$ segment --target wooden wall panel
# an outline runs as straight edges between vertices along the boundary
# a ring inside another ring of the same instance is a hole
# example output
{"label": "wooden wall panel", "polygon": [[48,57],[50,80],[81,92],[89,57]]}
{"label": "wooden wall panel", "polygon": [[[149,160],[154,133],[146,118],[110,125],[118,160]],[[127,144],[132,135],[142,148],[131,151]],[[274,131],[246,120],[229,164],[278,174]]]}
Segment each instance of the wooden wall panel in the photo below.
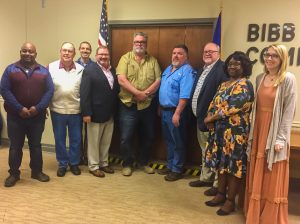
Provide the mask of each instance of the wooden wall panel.
{"label": "wooden wall panel", "polygon": [[111,51],[111,57],[112,55],[111,62],[113,67],[117,67],[117,65],[121,56],[127,52],[131,50],[132,50],[133,34],[135,32],[135,28],[129,27],[131,28],[125,27],[126,28],[122,27],[122,28],[119,27],[117,28],[112,29],[111,36],[111,44],[112,42]]}
{"label": "wooden wall panel", "polygon": [[159,38],[159,44],[158,42],[159,49],[159,53],[158,58],[162,71],[169,65],[171,64],[171,58],[173,47],[179,44],[180,44],[184,43],[185,37],[185,28],[186,27],[183,26],[179,27],[160,27]]}
{"label": "wooden wall panel", "polygon": [[[140,31],[146,32],[148,35],[148,43],[147,52],[157,58],[163,72],[168,65],[171,65],[171,56],[174,45],[185,43],[189,49],[189,60],[191,65],[195,68],[203,65],[202,58],[202,52],[205,44],[212,40],[212,26],[197,26],[195,25],[191,26],[181,25],[179,26],[155,26],[122,27],[117,27],[112,29],[112,65],[116,67],[121,56],[132,49],[133,33]],[[196,120],[191,113],[191,121],[188,127],[187,154],[187,164],[194,165],[199,165],[201,161],[201,151],[197,141],[196,132]],[[152,158],[155,160],[166,160],[167,153],[161,130],[160,119],[161,118],[157,117],[155,139],[152,150]],[[111,152],[115,154],[121,154],[119,147],[119,135],[118,116],[115,121],[115,128],[111,148]],[[136,152],[138,146],[136,140],[135,144]]]}
{"label": "wooden wall panel", "polygon": [[203,66],[203,62],[202,57],[203,49],[206,43],[211,41],[212,37],[212,31],[213,33],[211,26],[190,26],[186,27],[186,32],[185,43],[189,49],[189,61],[191,65],[195,68],[200,68],[198,67]]}

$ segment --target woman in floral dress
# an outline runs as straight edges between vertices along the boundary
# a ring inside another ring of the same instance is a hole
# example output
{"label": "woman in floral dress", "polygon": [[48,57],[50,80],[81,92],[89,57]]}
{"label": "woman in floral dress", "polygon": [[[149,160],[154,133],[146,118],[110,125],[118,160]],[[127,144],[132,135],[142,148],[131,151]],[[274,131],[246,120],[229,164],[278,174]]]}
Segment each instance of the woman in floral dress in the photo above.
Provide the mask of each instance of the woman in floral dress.
{"label": "woman in floral dress", "polygon": [[209,136],[207,144],[206,159],[206,166],[218,171],[218,193],[212,200],[205,202],[207,206],[217,206],[225,203],[217,212],[218,215],[227,215],[235,210],[235,198],[240,186],[241,180],[246,175],[246,169],[247,159],[246,152],[249,129],[249,117],[254,96],[253,87],[251,83],[248,79],[252,72],[252,65],[250,59],[242,52],[236,51],[227,58],[225,62],[225,71],[230,77],[229,81],[222,83],[219,88],[208,110],[208,114],[204,121],[209,130]]}

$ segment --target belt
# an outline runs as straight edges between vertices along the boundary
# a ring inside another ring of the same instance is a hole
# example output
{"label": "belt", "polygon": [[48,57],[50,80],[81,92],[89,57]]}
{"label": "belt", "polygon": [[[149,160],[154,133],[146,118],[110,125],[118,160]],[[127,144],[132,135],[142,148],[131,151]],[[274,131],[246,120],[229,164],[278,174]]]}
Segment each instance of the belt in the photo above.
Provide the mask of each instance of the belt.
{"label": "belt", "polygon": [[161,106],[161,109],[165,111],[175,111],[176,109],[176,107],[165,107]]}

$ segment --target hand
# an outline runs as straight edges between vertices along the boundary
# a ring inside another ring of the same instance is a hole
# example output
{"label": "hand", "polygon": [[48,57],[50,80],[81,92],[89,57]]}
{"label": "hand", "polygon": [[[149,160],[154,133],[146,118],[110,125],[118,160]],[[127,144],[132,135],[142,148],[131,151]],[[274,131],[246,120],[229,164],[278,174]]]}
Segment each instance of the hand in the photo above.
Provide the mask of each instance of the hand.
{"label": "hand", "polygon": [[86,123],[90,123],[91,121],[91,116],[83,116],[83,121]]}
{"label": "hand", "polygon": [[25,107],[24,106],[20,112],[19,110],[19,115],[23,118],[29,118],[30,116],[30,111]]}
{"label": "hand", "polygon": [[210,130],[214,129],[214,123],[212,122],[208,123],[207,122],[206,127]]}
{"label": "hand", "polygon": [[283,150],[283,148],[284,146],[280,144],[275,144],[275,146],[274,147],[276,152],[281,152],[279,151]]}
{"label": "hand", "polygon": [[134,99],[138,102],[143,101],[148,97],[147,93],[149,92],[143,91],[139,91],[135,96],[134,94]]}
{"label": "hand", "polygon": [[33,117],[37,115],[38,113],[38,112],[35,106],[31,106],[29,110],[30,114],[30,117]]}
{"label": "hand", "polygon": [[206,125],[210,123],[213,123],[211,118],[213,117],[209,115],[204,119],[205,126]]}
{"label": "hand", "polygon": [[180,114],[176,113],[175,112],[172,118],[172,122],[176,128],[179,127],[180,123]]}
{"label": "hand", "polygon": [[46,112],[46,120],[49,116],[49,112],[47,107]]}

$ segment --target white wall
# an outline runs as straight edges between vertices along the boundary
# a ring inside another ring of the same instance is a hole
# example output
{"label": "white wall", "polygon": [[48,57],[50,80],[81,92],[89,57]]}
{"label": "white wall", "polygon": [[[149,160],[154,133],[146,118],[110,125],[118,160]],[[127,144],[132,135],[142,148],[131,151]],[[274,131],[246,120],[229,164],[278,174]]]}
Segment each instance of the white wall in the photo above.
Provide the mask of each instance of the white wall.
{"label": "white wall", "polygon": [[[91,42],[94,50],[97,46],[97,42],[99,26],[99,19],[101,11],[102,0],[44,0],[46,6],[42,8],[42,0],[0,0],[0,25],[1,29],[0,44],[0,72],[1,74],[7,65],[19,59],[19,49],[23,42],[30,41],[34,43],[37,47],[38,55],[37,59],[41,64],[46,65],[50,62],[58,58],[60,45],[65,41],[73,42],[77,46],[81,41],[86,40]],[[287,43],[287,46],[300,46],[299,42],[300,12],[299,14],[300,2],[297,0],[253,0],[250,2],[246,1],[226,0],[185,0],[109,0],[108,9],[108,17],[109,21],[123,20],[155,20],[178,19],[213,18],[217,18],[222,4],[223,19],[222,17],[223,49],[222,57],[225,58],[235,50],[240,50],[245,51],[251,46],[256,46],[261,49],[271,43],[258,41],[251,43],[247,43],[247,31],[249,23],[253,23],[262,24],[292,22],[296,24],[296,36],[292,43]],[[46,144],[54,144],[51,123],[48,118],[45,132],[43,136],[42,142]],[[262,66],[258,62],[254,68],[254,74],[252,79],[254,79],[256,74],[262,71]],[[289,69],[295,73],[299,83],[299,66],[294,66]],[[296,124],[300,123],[300,111],[297,111]],[[6,129],[4,126],[3,137],[7,137]],[[6,115],[1,107],[2,116]],[[252,59],[258,56],[252,54]]]}

